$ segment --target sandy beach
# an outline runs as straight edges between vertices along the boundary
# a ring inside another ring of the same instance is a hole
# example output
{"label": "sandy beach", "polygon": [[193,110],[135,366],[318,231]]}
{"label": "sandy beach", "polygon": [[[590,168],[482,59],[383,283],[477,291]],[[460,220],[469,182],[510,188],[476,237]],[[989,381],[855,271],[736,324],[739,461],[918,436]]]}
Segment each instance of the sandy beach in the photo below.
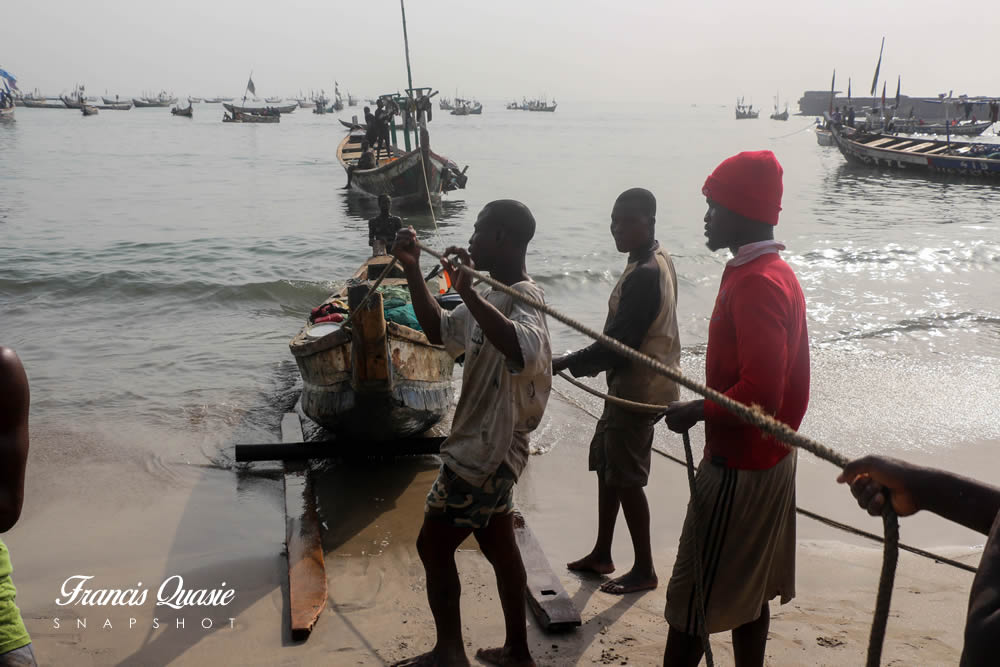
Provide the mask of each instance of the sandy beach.
{"label": "sandy beach", "polygon": [[[426,492],[437,470],[435,457],[320,466],[314,475],[323,526],[330,601],[309,640],[292,643],[288,629],[281,476],[275,464],[260,464],[238,472],[211,464],[204,455],[210,445],[137,427],[134,433],[117,425],[113,431],[35,431],[29,468],[28,503],[21,522],[5,539],[13,554],[19,601],[41,665],[203,665],[207,664],[286,665],[309,664],[382,665],[431,648],[434,628],[425,600],[423,571],[414,545]],[[657,665],[661,659],[667,628],[661,614],[688,493],[683,468],[656,455],[649,489],[659,589],[622,598],[597,591],[601,579],[572,575],[563,565],[591,548],[595,526],[594,479],[586,470],[586,447],[593,424],[577,404],[593,409],[588,397],[560,388],[535,439],[549,450],[532,458],[517,490],[517,502],[582,616],[582,628],[554,636],[539,631],[530,615],[532,648],[540,665]],[[767,657],[770,665],[839,665],[863,663],[881,560],[880,547],[799,517],[798,598],[774,611]],[[905,553],[901,554],[883,664],[956,664],[959,655],[971,574]],[[503,626],[491,568],[470,540],[457,555],[463,586],[463,620],[469,651],[503,642]],[[835,470],[803,454],[799,468],[799,504],[879,533],[879,522],[861,514],[843,488],[833,484]],[[976,565],[982,540],[931,516],[903,522],[903,540]],[[148,587],[149,601],[134,607],[58,605],[62,585],[72,575],[92,575],[92,588]],[[236,594],[229,606],[174,609],[154,605],[159,585],[174,575],[183,577],[185,588],[232,588]],[[615,559],[621,571],[631,566],[631,551],[622,521],[616,538]],[[729,635],[717,635],[712,640],[718,664],[732,664]],[[89,458],[71,479],[52,473],[85,451]],[[660,427],[655,446],[679,453],[679,440]],[[180,459],[161,459],[161,451],[187,451]]]}

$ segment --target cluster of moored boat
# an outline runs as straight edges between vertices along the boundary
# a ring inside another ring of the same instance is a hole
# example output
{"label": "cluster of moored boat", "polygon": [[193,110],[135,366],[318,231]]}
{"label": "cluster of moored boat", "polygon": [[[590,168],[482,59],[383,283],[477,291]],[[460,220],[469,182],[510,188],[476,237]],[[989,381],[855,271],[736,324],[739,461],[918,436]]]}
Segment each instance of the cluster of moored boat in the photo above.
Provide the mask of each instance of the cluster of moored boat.
{"label": "cluster of moored boat", "polygon": [[544,99],[538,99],[528,100],[523,97],[521,102],[513,101],[506,105],[506,109],[511,110],[518,110],[542,112],[555,112],[558,103],[553,99],[551,105]]}

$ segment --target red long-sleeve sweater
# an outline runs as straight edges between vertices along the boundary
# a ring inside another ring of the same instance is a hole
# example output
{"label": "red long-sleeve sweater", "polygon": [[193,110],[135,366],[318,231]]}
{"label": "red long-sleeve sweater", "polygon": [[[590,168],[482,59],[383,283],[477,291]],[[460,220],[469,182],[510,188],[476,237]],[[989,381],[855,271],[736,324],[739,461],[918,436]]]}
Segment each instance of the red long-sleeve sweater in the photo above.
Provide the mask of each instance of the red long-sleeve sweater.
{"label": "red long-sleeve sweater", "polygon": [[[756,405],[797,430],[808,406],[810,373],[809,350],[804,296],[792,268],[776,253],[767,253],[741,266],[729,266],[725,269],[710,324],[706,363],[707,385],[744,404]],[[731,468],[761,470],[773,467],[789,452],[788,448],[707,399],[704,405],[706,437],[705,455]]]}

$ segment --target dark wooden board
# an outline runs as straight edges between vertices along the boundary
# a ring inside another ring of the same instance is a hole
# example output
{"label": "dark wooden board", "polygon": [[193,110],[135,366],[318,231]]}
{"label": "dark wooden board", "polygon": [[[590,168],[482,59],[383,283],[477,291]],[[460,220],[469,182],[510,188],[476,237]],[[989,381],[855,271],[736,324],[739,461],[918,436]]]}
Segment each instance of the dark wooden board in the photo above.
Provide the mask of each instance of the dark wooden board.
{"label": "dark wooden board", "polygon": [[523,560],[527,577],[527,601],[540,626],[546,631],[555,632],[570,630],[581,625],[581,616],[553,570],[538,541],[519,513],[515,513],[514,520],[516,541]]}
{"label": "dark wooden board", "polygon": [[[319,519],[306,463],[301,461],[285,462],[284,488],[285,501],[286,544],[288,563],[290,626],[293,640],[303,640],[307,638],[326,605],[328,594],[327,582]],[[285,413],[281,425],[283,443],[302,442],[303,436],[299,416],[295,413]]]}

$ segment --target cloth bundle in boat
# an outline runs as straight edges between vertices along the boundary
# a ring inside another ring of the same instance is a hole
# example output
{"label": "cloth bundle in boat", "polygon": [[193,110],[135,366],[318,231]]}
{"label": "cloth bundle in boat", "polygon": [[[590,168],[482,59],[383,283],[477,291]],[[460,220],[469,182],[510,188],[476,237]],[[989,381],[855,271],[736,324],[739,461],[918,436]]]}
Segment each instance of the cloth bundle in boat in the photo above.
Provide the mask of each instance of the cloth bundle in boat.
{"label": "cloth bundle in boat", "polygon": [[382,293],[384,315],[386,320],[418,331],[422,331],[411,302],[411,296],[409,291],[406,287],[382,286],[378,291]]}

